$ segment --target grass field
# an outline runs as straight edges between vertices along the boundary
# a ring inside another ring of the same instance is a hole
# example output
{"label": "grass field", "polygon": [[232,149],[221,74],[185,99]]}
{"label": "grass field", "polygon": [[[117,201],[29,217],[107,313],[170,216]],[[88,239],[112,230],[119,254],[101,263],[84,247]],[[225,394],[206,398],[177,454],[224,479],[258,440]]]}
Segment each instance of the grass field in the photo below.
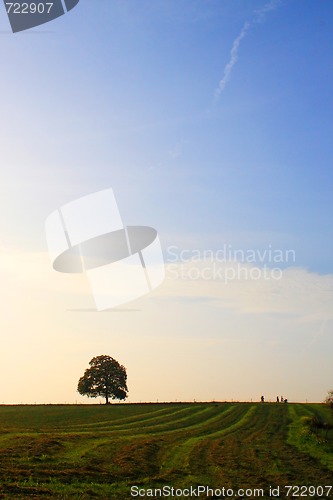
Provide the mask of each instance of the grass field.
{"label": "grass field", "polygon": [[[237,492],[239,488],[259,490],[243,498],[269,498],[269,486],[281,487],[279,498],[287,498],[284,485],[327,486],[333,485],[333,427],[311,424],[324,421],[332,425],[331,413],[325,406],[316,404],[234,403],[173,403],[167,404],[63,405],[31,406],[0,406],[0,498],[34,498],[131,499],[131,485],[147,490],[147,498],[160,498],[147,489],[168,486],[178,488],[206,485],[214,489],[231,488],[236,492],[234,498],[242,498]],[[317,488],[311,498],[321,498],[321,490]],[[323,492],[322,498],[333,498],[333,489],[327,497],[328,489]],[[264,489],[264,496],[260,495],[260,488]],[[199,498],[208,498],[206,493]]]}

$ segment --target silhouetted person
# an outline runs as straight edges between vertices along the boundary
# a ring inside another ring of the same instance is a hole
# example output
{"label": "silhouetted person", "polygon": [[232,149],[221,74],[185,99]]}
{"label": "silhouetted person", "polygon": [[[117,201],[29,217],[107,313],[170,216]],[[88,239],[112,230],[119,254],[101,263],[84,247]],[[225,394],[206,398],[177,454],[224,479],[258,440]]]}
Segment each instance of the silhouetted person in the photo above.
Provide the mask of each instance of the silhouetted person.
{"label": "silhouetted person", "polygon": [[276,401],[278,404],[280,401],[278,395]]}
{"label": "silhouetted person", "polygon": [[264,396],[261,396],[261,402],[264,402]]}

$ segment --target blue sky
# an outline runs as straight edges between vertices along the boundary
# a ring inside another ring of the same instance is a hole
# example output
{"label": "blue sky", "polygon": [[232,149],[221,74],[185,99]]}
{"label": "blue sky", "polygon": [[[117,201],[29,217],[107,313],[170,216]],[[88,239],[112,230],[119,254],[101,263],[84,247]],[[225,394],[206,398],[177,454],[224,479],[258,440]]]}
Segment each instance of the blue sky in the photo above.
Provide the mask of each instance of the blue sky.
{"label": "blue sky", "polygon": [[[296,290],[302,289],[302,306],[295,302],[295,311],[271,305],[261,315],[263,333],[276,321],[270,314],[278,314],[286,332],[297,331],[295,353],[287,341],[280,346],[296,355],[297,349],[303,349],[301,328],[292,321],[285,325],[286,314],[305,316],[309,303],[318,304],[316,324],[305,328],[308,346],[315,339],[318,352],[313,362],[320,366],[320,356],[333,347],[328,331],[333,320],[320,308],[327,299],[327,307],[332,304],[333,240],[332,238],[332,35],[333,5],[329,0],[81,0],[75,10],[48,24],[13,36],[3,8],[0,12],[1,124],[0,124],[0,206],[3,213],[0,230],[3,269],[6,269],[14,308],[15,296],[23,300],[21,281],[27,258],[35,270],[36,256],[46,252],[44,219],[59,206],[76,198],[98,190],[113,187],[123,218],[129,224],[148,224],[158,229],[166,256],[169,244],[181,249],[218,249],[226,243],[236,248],[266,249],[269,244],[278,249],[295,249],[294,272],[303,274],[272,291],[272,296],[296,298]],[[145,313],[147,318],[138,329],[153,332],[155,327],[149,323],[148,309],[155,319],[171,313],[158,305],[170,303],[171,310],[180,317],[178,334],[186,339],[193,326],[185,323],[190,314],[182,296],[188,297],[184,282],[178,290],[167,283],[160,301],[156,298],[156,312],[150,311],[150,305]],[[238,301],[234,318],[223,318],[240,345],[245,325],[257,325],[258,305],[244,305],[241,290],[235,299],[234,290],[225,301]],[[49,302],[45,309],[50,313],[38,321],[40,331],[49,331],[52,314],[66,306],[61,295],[61,274],[57,294],[49,284]],[[199,298],[213,297],[215,301],[220,292],[201,289],[189,294],[205,317],[209,309],[208,301]],[[106,340],[90,339],[78,362],[85,365],[98,347],[112,351]],[[28,307],[29,319],[38,315],[39,290],[33,277],[23,277],[30,297],[36,292],[36,309]],[[65,315],[61,328],[66,331],[73,327],[79,338],[84,318]],[[327,373],[313,390],[310,397],[321,400],[327,388]],[[116,320],[118,331],[138,328],[138,320]],[[143,374],[142,385],[135,390],[137,400],[151,397]],[[210,326],[216,339],[223,305],[217,306],[214,326]],[[230,73],[225,85],[215,96],[229,63]],[[245,344],[238,352],[232,343],[229,360],[238,358]],[[119,352],[126,359],[126,346],[119,341]],[[142,367],[132,359],[134,373],[141,373]],[[295,397],[306,397],[295,382]],[[232,59],[232,48],[246,26]],[[165,329],[160,335],[161,342],[168,337]],[[311,296],[312,284],[318,292],[318,296]],[[192,398],[190,385],[184,397]],[[251,397],[239,389],[239,397]],[[45,277],[45,267],[37,271]]]}

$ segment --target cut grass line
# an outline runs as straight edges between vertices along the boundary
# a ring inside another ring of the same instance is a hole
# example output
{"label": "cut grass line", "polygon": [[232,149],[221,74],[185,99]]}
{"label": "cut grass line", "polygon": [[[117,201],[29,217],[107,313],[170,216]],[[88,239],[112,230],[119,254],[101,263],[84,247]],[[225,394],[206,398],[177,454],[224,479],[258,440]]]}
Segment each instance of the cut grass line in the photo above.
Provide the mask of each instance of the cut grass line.
{"label": "cut grass line", "polygon": [[[208,411],[199,407],[194,409],[187,407],[188,408],[177,409],[177,411],[170,412],[167,414],[155,416],[151,416],[141,419],[133,421],[129,423],[125,422],[121,424],[115,425],[110,421],[108,426],[97,425],[91,424],[89,428],[89,432],[91,432],[91,427],[99,431],[119,431],[131,429],[142,428],[148,429],[157,426],[159,421],[163,424],[164,420],[166,423],[178,421],[185,420],[193,415],[198,414],[204,411]],[[185,414],[185,416],[175,419],[174,416],[177,416],[181,414]],[[88,428],[88,426],[81,426],[81,430],[82,429]],[[155,421],[157,423],[155,426]]]}
{"label": "cut grass line", "polygon": [[[174,407],[163,409],[158,410],[125,418],[119,417],[121,418],[107,420],[85,424],[77,424],[70,426],[66,426],[66,429],[72,429],[74,430],[78,428],[83,429],[89,429],[92,427],[100,430],[103,426],[107,427],[112,426],[112,428],[130,427],[132,425],[140,425],[141,422],[162,418],[166,418],[170,415],[186,412],[193,412],[193,408],[188,406],[184,408]],[[200,410],[200,406],[196,409]]]}
{"label": "cut grass line", "polygon": [[[183,429],[192,431],[198,428],[205,429],[205,428],[209,429],[212,424],[217,424],[221,417],[221,408],[216,416],[216,414],[213,407],[204,407],[199,410],[185,417],[186,416],[155,425],[145,426],[138,426],[133,428],[103,429],[103,435],[113,437],[130,438],[141,437],[144,435],[156,435],[183,432]],[[61,433],[62,436],[67,436],[70,438],[81,435],[87,438],[94,436],[93,430],[89,430],[89,432],[85,431],[73,433]],[[203,421],[202,415],[207,413],[214,413]],[[222,406],[222,412],[223,414],[227,412],[227,406]],[[102,429],[98,429],[98,433],[102,433]]]}
{"label": "cut grass line", "polygon": [[304,418],[309,415],[313,415],[313,411],[310,409],[301,405],[289,405],[289,415],[291,419],[291,422],[289,426],[288,438],[287,442],[298,449],[300,451],[316,459],[324,466],[333,471],[333,457],[332,452],[325,449],[325,443],[318,442],[315,435],[310,431],[309,427]]}
{"label": "cut grass line", "polygon": [[[331,484],[332,472],[325,461],[327,456],[333,461],[333,437],[331,431],[325,434],[309,424],[313,416],[320,416],[327,422],[331,422],[329,411],[322,405],[279,405],[275,403],[208,403],[135,404],[115,405],[0,407],[0,444],[1,468],[0,498],[57,498],[65,500],[73,498],[107,500],[113,499],[126,500],[130,498],[130,487],[135,484],[147,488],[168,485],[186,488],[191,485],[206,484],[212,487],[264,487],[266,492],[269,485],[300,484],[310,485]],[[302,442],[304,429],[312,433],[313,437]]]}
{"label": "cut grass line", "polygon": [[[214,406],[210,406],[200,408],[191,415],[174,420],[166,424],[160,424],[156,426],[148,428],[137,428],[139,432],[134,433],[132,428],[130,434],[127,429],[117,430],[113,430],[103,434],[99,433],[99,439],[96,440],[95,435],[90,431],[89,435],[85,434],[85,441],[79,440],[79,433],[67,435],[70,444],[63,453],[67,460],[78,460],[84,455],[95,449],[99,446],[116,439],[120,448],[124,442],[137,440],[141,440],[149,436],[162,437],[160,436],[174,435],[173,440],[179,439],[185,432],[188,434],[195,434],[199,428],[202,433],[207,434],[211,433],[212,425],[216,424],[220,425],[221,420],[224,416],[236,410],[236,408],[225,405],[217,408]],[[207,417],[206,414],[214,411],[219,413]]]}
{"label": "cut grass line", "polygon": [[[233,432],[237,430],[245,424],[256,410],[256,406],[249,406],[251,407],[244,408],[245,412],[242,417],[235,422],[217,431],[202,435],[191,437],[185,440],[182,444],[177,446],[171,450],[171,453],[163,465],[164,469],[185,469],[189,467],[188,459],[192,448],[199,442],[206,439],[208,440],[217,438]],[[225,411],[223,415],[225,416],[234,412],[235,408],[232,407]]]}
{"label": "cut grass line", "polygon": [[[217,416],[214,407],[207,406],[202,408],[198,411],[192,412],[188,415],[184,416],[154,425],[147,426],[143,425],[138,427],[140,431],[144,429],[145,433],[153,434],[168,433],[177,431],[181,428],[182,429],[191,430],[199,427],[203,427],[203,425],[209,425],[213,423],[219,419],[220,413]],[[223,412],[227,411],[227,409],[223,407]],[[204,420],[203,424],[203,419],[208,413],[208,416]],[[211,412],[214,415],[210,416]],[[181,426],[178,424],[182,424]]]}
{"label": "cut grass line", "polygon": [[[176,409],[183,408],[185,404],[181,403],[173,404],[171,403],[166,405],[162,404],[138,404],[132,405],[128,404],[106,405],[54,405],[0,406],[0,426],[1,430],[6,432],[24,430],[38,431],[58,428],[67,430],[72,427],[89,425],[91,423],[118,421],[127,420],[131,421],[142,416],[160,412],[172,412]],[[189,407],[190,403],[185,405]]]}
{"label": "cut grass line", "polygon": [[[139,433],[129,432],[126,429],[113,431],[104,434],[103,438],[101,438],[101,446],[112,438],[117,439],[120,447],[123,440],[125,442],[147,438],[147,436],[156,437],[164,436],[174,434],[174,439],[178,438],[186,433],[189,434],[195,434],[198,429],[203,433],[207,434],[211,433],[212,424],[219,424],[224,416],[235,411],[234,407],[223,406],[219,408],[219,413],[208,417],[205,415],[217,409],[211,406],[202,408],[191,415],[174,420],[166,424],[161,424],[148,428],[138,427]],[[83,446],[80,444],[80,440],[71,443],[71,447],[70,452],[65,456],[70,457],[79,457],[96,447],[94,435],[90,433],[89,435],[91,438],[90,444],[87,444],[85,439]]]}
{"label": "cut grass line", "polygon": [[[153,426],[144,429],[145,434],[157,436],[173,434],[178,435],[180,432],[183,436],[185,432],[194,434],[199,428],[202,433],[210,433],[212,426],[218,426],[222,416],[236,411],[235,407],[225,405],[217,409],[212,407],[204,407],[201,412],[188,416],[186,419],[176,419],[166,424],[160,424]],[[201,417],[207,413],[213,413],[213,415],[207,417],[203,420]],[[185,420],[189,424],[187,425],[183,425]],[[141,431],[140,434],[136,434],[135,436],[142,436]],[[183,426],[179,426],[180,422]]]}

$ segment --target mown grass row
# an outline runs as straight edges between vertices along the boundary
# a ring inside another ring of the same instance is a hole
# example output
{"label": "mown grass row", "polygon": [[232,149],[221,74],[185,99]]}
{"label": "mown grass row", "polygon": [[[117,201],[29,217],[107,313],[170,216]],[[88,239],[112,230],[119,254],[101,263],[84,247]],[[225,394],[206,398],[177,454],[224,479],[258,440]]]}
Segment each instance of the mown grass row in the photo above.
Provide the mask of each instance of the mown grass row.
{"label": "mown grass row", "polygon": [[204,484],[217,488],[223,486],[230,488],[263,487],[287,484],[330,484],[332,477],[333,442],[330,434],[325,442],[318,440],[312,448],[304,440],[304,430],[308,417],[318,414],[321,418],[330,419],[329,411],[321,405],[298,405],[231,403],[145,404],[140,405],[0,407],[0,478],[0,498],[71,498],[130,499],[130,486],[135,484],[145,487],[160,487],[164,485],[183,487]]}
{"label": "mown grass row", "polygon": [[[332,471],[333,477],[333,455],[332,451],[333,433],[333,429],[332,420],[324,407],[317,406],[317,407],[308,405],[305,409],[302,405],[292,405],[289,410],[292,421],[289,429],[288,442],[299,450],[318,460],[323,465]],[[316,422],[321,422],[326,425],[316,425]]]}

